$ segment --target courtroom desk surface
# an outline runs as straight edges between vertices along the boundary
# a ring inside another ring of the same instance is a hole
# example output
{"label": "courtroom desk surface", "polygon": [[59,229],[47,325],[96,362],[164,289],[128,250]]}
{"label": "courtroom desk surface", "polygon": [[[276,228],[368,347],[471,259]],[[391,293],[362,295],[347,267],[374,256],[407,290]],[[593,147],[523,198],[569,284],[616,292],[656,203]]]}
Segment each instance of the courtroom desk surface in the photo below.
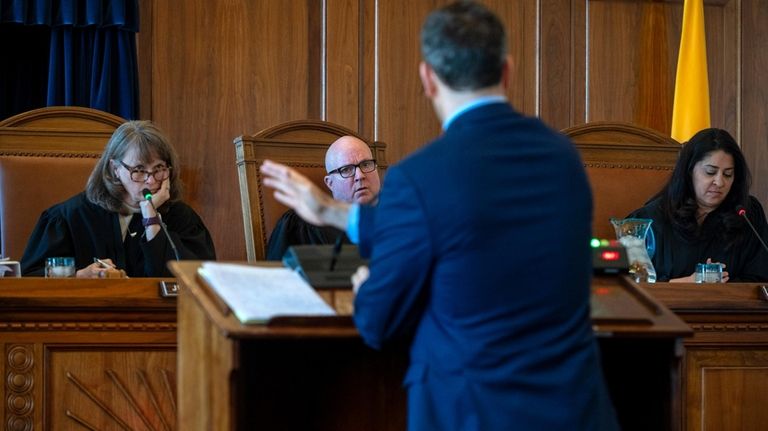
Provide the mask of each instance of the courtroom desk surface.
{"label": "courtroom desk surface", "polygon": [[172,297],[162,297],[160,293],[160,281],[175,281],[169,278],[82,279],[74,278],[65,278],[15,277],[13,278],[0,278],[0,313],[3,317],[3,321],[33,320],[42,315],[49,319],[56,319],[57,313],[64,315],[66,320],[134,320],[143,315],[150,316],[152,321],[176,322],[176,299]]}
{"label": "courtroom desk surface", "polygon": [[702,312],[735,314],[754,313],[760,314],[768,311],[768,302],[761,297],[759,289],[768,283],[732,283],[668,283],[642,284],[646,291],[673,310],[680,312]]}

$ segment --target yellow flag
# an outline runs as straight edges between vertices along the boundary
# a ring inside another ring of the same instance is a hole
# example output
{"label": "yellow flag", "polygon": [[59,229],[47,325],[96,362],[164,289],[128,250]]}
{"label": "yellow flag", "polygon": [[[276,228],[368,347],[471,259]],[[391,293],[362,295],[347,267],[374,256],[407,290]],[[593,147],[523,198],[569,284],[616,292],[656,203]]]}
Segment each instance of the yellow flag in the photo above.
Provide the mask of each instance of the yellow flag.
{"label": "yellow flag", "polygon": [[710,126],[710,110],[709,97],[703,0],[685,0],[684,7],[682,28],[675,86],[671,136],[679,142],[686,142],[697,132]]}

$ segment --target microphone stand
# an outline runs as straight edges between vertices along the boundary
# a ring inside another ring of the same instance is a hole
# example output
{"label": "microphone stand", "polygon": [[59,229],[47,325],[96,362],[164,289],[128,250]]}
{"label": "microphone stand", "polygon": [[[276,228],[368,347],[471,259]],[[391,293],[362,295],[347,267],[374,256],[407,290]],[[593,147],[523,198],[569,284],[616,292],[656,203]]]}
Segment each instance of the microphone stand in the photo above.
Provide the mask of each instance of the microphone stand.
{"label": "microphone stand", "polygon": [[766,252],[768,252],[768,247],[754,226],[751,222],[748,216],[747,216],[745,208],[740,205],[737,209],[737,213],[744,218],[756,237],[759,241]]}
{"label": "microphone stand", "polygon": [[332,250],[332,254],[330,263],[329,267],[329,271],[334,271],[337,262],[342,246],[342,238],[344,237],[340,233],[337,237]]}
{"label": "microphone stand", "polygon": [[152,195],[147,188],[141,191],[145,198],[156,212],[157,215],[160,221],[160,225],[161,229],[164,233],[171,247],[177,262],[181,260],[176,246],[169,233],[167,227],[162,218],[162,215],[157,210],[154,205],[151,199]]}

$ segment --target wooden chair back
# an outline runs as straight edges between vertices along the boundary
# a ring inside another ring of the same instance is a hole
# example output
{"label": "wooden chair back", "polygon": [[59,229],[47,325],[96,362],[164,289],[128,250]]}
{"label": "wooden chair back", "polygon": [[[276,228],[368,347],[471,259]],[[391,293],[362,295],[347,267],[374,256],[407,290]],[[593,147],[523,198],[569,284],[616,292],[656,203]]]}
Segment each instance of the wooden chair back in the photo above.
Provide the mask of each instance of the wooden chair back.
{"label": "wooden chair back", "polygon": [[76,107],[47,107],[19,114],[0,122],[0,254],[20,261],[30,235],[41,213],[47,208],[85,189],[86,182],[112,133],[125,120],[112,114],[88,108]]}
{"label": "wooden chair back", "polygon": [[562,132],[571,138],[580,152],[591,184],[594,204],[593,227],[593,236],[598,238],[615,239],[615,232],[609,221],[611,217],[624,218],[632,211],[642,206],[666,184],[676,163],[681,146],[677,141],[654,130],[626,123],[608,122],[593,122],[563,130]]}

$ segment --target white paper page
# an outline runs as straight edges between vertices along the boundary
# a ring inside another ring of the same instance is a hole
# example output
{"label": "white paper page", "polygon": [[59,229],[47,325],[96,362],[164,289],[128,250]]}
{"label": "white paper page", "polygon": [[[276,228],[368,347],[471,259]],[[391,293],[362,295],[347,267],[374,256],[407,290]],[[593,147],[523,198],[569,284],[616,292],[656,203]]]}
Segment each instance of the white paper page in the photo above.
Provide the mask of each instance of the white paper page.
{"label": "white paper page", "polygon": [[227,304],[239,320],[244,323],[261,323],[277,315],[318,316],[335,315],[333,308],[326,304],[313,288],[294,271],[287,268],[270,268],[210,262],[205,262],[198,271]]}

